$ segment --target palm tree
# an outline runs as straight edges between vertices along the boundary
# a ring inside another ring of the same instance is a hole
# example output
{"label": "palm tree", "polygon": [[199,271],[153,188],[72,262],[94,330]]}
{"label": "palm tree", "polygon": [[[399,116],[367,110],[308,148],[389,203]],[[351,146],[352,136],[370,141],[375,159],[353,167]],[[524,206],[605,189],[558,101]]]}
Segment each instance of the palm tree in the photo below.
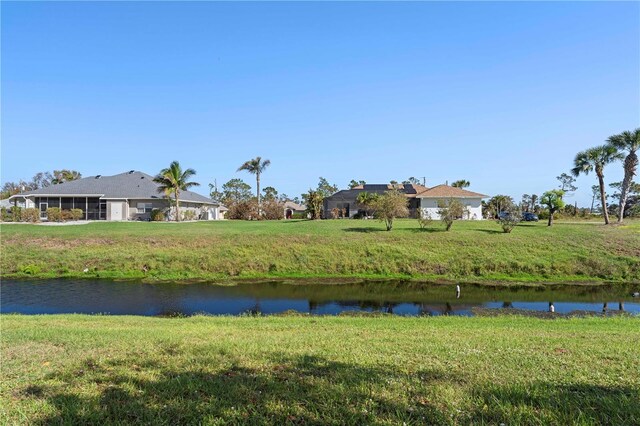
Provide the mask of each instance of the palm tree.
{"label": "palm tree", "polygon": [[371,204],[377,199],[378,195],[379,194],[373,193],[371,193],[364,191],[359,194],[358,195],[356,199],[357,203],[363,205],[365,208],[365,214],[366,216],[370,216],[370,212]]}
{"label": "palm tree", "polygon": [[185,191],[194,186],[199,186],[200,184],[196,182],[189,182],[189,179],[196,174],[195,170],[190,168],[183,171],[178,161],[173,161],[168,168],[162,169],[153,179],[154,182],[159,184],[158,192],[163,192],[168,196],[173,193],[174,197],[176,210],[176,221],[180,221],[179,200],[180,191]]}
{"label": "palm tree", "polygon": [[618,223],[623,222],[624,213],[630,186],[636,173],[638,165],[638,158],[636,151],[640,149],[640,127],[633,131],[626,131],[608,138],[607,142],[612,146],[619,150],[628,152],[624,161],[624,177],[622,182],[619,205],[618,218]]}
{"label": "palm tree", "polygon": [[245,170],[252,174],[256,174],[257,191],[256,189],[258,208],[259,213],[260,211],[260,176],[271,163],[268,159],[263,160],[259,156],[251,160],[247,161],[238,168],[237,171]]}
{"label": "palm tree", "polygon": [[604,166],[612,162],[622,158],[615,147],[610,145],[603,145],[588,149],[577,154],[574,160],[574,167],[571,171],[573,175],[577,177],[581,174],[587,174],[594,170],[598,178],[602,208],[605,224],[609,224],[609,218],[606,203],[604,176]]}
{"label": "palm tree", "polygon": [[454,181],[451,185],[452,187],[465,188],[470,186],[470,182],[466,180],[462,179],[460,180]]}

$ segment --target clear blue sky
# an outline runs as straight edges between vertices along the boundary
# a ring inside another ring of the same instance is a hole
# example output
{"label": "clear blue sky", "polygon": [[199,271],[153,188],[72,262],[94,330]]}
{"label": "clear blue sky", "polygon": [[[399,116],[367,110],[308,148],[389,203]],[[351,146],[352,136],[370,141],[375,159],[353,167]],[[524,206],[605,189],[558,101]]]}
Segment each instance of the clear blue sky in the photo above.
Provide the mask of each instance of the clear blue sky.
{"label": "clear blue sky", "polygon": [[[154,174],[175,159],[197,170],[202,193],[208,193],[206,184],[216,179],[219,184],[237,176],[254,185],[253,177],[235,171],[242,162],[258,155],[273,161],[262,181],[293,197],[316,185],[320,175],[343,187],[353,178],[376,183],[426,176],[428,186],[463,178],[472,181],[471,189],[488,194],[506,193],[519,199],[522,193],[539,193],[557,186],[556,176],[570,169],[575,152],[603,142],[609,135],[637,127],[640,122],[640,4],[579,2],[491,3],[128,3],[120,2],[16,3],[2,2],[2,181],[29,178],[38,171],[72,167],[86,175],[113,174],[134,169]],[[588,205],[594,177],[580,178],[575,201]],[[605,171],[608,183],[622,178],[621,165],[611,166]]]}

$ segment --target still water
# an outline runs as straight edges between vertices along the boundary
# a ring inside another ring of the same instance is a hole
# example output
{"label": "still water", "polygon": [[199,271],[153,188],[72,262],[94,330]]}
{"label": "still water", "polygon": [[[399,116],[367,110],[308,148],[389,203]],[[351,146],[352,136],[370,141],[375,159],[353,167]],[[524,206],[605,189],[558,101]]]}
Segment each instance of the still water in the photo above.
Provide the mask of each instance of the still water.
{"label": "still water", "polygon": [[3,280],[0,286],[0,312],[5,313],[42,314],[73,313],[152,316],[161,315],[191,315],[201,313],[217,315],[262,314],[276,314],[291,310],[318,315],[335,315],[349,311],[389,313],[399,315],[473,315],[474,308],[517,309],[548,312],[551,303],[556,313],[568,313],[576,311],[615,312],[621,310],[636,315],[640,313],[640,298],[632,298],[632,293],[640,291],[637,285],[516,287],[511,288],[462,284],[458,296],[455,285],[400,282],[353,282],[337,284],[311,284],[307,282],[263,282],[226,285],[211,283],[192,283],[188,284],[124,282],[104,280],[65,280],[55,279],[38,281]]}

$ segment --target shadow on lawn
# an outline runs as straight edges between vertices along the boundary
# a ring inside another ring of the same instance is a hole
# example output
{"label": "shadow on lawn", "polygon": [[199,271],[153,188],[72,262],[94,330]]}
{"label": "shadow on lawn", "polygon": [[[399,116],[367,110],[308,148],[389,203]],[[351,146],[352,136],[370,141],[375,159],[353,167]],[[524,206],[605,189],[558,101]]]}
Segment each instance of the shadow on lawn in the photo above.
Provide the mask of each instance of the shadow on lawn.
{"label": "shadow on lawn", "polygon": [[[433,228],[421,228],[418,227],[414,228],[394,228],[391,232],[401,232],[424,233],[432,233],[445,232],[445,229]],[[387,232],[387,231],[383,224],[379,227],[363,227],[347,228],[341,229],[345,232],[363,233],[380,232]]]}
{"label": "shadow on lawn", "polygon": [[[138,367],[133,359],[107,362],[102,366],[89,361],[90,368],[81,368],[82,373],[72,372],[56,373],[47,379],[67,382],[64,389],[51,389],[38,393],[40,399],[47,399],[55,408],[56,414],[41,420],[38,424],[198,424],[220,422],[224,424],[369,424],[378,422],[382,419],[409,424],[447,423],[448,419],[442,411],[424,398],[415,395],[407,400],[407,391],[401,385],[404,381],[416,380],[426,384],[442,381],[455,382],[453,374],[437,370],[422,370],[409,376],[384,367],[366,367],[331,361],[320,357],[307,355],[294,358],[277,357],[257,368],[248,368],[232,362],[231,367],[214,372],[206,371],[207,367],[219,365],[220,358],[197,358],[179,366],[189,367],[185,370],[167,369],[152,362]],[[100,389],[98,397],[88,397],[69,389],[93,387]],[[383,391],[394,389],[396,394],[390,397]]]}
{"label": "shadow on lawn", "polygon": [[400,229],[401,231],[417,233],[438,233],[445,232],[447,231],[443,228],[432,228],[434,227],[422,228],[417,227],[415,228],[406,228]]}
{"label": "shadow on lawn", "polygon": [[386,232],[386,230],[383,225],[380,227],[364,227],[344,228],[343,231],[346,232],[362,233],[379,232]]}
{"label": "shadow on lawn", "polygon": [[504,233],[503,231],[496,229],[476,229],[476,231],[491,234],[500,234]]}
{"label": "shadow on lawn", "polygon": [[494,424],[582,424],[640,425],[640,388],[620,386],[602,386],[586,384],[572,384],[558,385],[538,382],[525,384],[501,386],[490,385],[477,388],[473,393],[477,408],[471,415],[473,423]]}
{"label": "shadow on lawn", "polygon": [[[65,383],[64,387],[21,392],[22,398],[45,399],[55,407],[55,414],[40,420],[40,424],[202,424],[218,422],[224,424],[369,424],[373,423],[414,424],[539,424],[543,423],[564,424],[574,423],[639,424],[638,389],[581,385],[567,386],[544,383],[507,386],[489,385],[467,389],[470,407],[446,400],[445,394],[430,394],[429,390],[436,384],[466,386],[468,379],[456,371],[440,369],[425,369],[407,374],[388,367],[367,367],[332,361],[321,357],[305,355],[293,358],[282,355],[273,356],[257,368],[249,368],[220,354],[209,356],[193,356],[169,370],[158,362],[136,363],[135,359],[110,360],[101,364],[91,360],[84,361],[80,369],[55,373],[47,378],[54,382]],[[100,394],[91,398],[73,388],[98,389]],[[168,356],[180,356],[180,349],[170,348],[164,352]],[[212,372],[222,362],[229,367]]]}

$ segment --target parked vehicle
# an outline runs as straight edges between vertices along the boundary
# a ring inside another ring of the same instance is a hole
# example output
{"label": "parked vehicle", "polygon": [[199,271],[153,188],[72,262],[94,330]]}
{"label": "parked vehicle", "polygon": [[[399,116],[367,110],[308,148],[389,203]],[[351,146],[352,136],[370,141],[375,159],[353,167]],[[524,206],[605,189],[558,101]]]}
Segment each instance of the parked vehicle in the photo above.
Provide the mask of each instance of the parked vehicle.
{"label": "parked vehicle", "polygon": [[533,213],[529,212],[525,212],[524,214],[523,212],[522,220],[525,221],[535,221],[535,222],[539,221],[539,219],[537,215]]}

